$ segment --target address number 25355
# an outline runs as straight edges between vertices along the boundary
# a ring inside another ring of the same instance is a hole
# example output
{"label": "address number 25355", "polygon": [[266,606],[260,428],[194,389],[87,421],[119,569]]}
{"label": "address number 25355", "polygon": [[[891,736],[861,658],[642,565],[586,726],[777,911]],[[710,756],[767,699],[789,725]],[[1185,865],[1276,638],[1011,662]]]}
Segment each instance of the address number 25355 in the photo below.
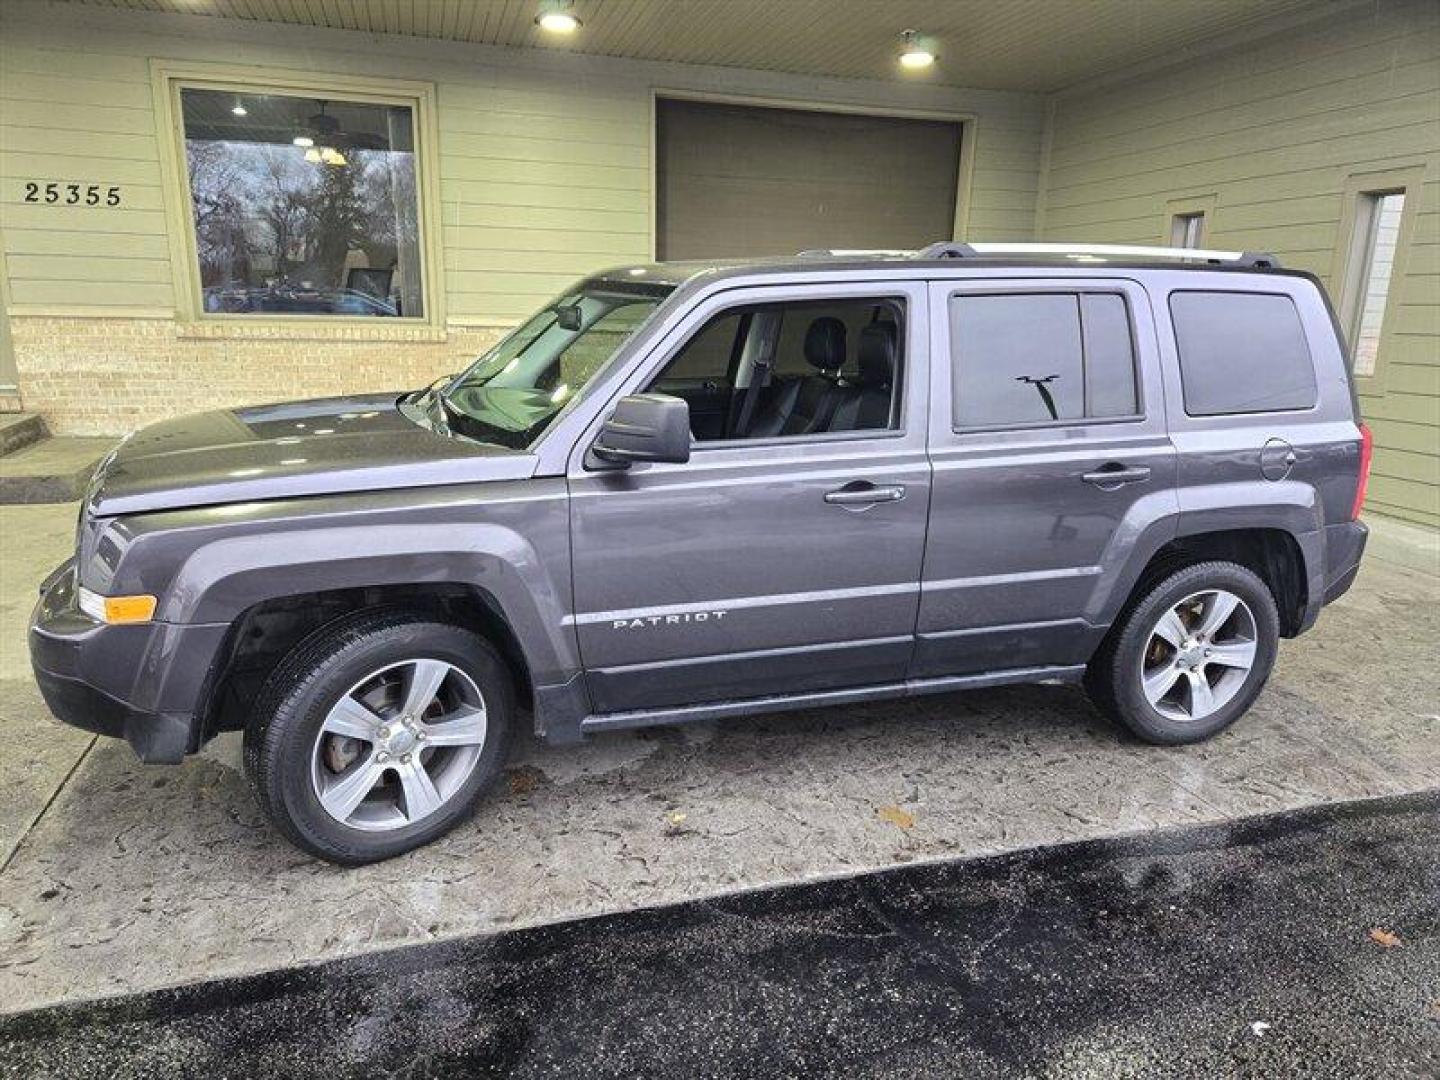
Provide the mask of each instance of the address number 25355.
{"label": "address number 25355", "polygon": [[28,180],[24,185],[24,203],[34,203],[115,207],[121,204],[121,190],[119,186],[57,182],[42,183]]}

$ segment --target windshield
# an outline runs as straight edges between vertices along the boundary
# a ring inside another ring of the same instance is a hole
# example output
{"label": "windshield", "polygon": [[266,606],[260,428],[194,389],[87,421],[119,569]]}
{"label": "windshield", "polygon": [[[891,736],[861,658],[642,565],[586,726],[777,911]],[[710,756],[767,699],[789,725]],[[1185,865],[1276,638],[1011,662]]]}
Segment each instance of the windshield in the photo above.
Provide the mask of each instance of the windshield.
{"label": "windshield", "polygon": [[565,294],[530,318],[438,393],[446,423],[456,431],[478,440],[518,449],[526,447],[546,429],[560,410],[604,368],[620,346],[642,325],[671,291],[671,286],[636,285],[591,279]]}

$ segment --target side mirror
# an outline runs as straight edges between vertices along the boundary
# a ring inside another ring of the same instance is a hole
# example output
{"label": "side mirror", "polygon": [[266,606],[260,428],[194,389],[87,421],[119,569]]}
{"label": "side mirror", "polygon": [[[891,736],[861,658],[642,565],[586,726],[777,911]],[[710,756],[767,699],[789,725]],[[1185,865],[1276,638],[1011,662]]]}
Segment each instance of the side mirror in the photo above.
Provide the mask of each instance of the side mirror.
{"label": "side mirror", "polygon": [[622,469],[637,461],[683,463],[689,461],[691,439],[688,403],[671,395],[647,393],[626,396],[619,401],[610,417],[606,419],[587,456],[587,465],[599,469]]}

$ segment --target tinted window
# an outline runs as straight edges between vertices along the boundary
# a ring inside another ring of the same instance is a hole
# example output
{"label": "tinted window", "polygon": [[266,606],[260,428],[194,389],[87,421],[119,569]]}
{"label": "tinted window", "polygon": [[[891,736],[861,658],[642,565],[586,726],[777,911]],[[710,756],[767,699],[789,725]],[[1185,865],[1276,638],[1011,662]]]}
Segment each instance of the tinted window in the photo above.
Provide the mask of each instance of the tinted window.
{"label": "tinted window", "polygon": [[665,380],[685,380],[706,379],[729,385],[730,371],[738,333],[743,316],[737,312],[716,317],[688,342],[666,368],[664,374]]}
{"label": "tinted window", "polygon": [[955,424],[959,427],[982,427],[1128,415],[1136,413],[1136,383],[1128,312],[1123,298],[1113,294],[1035,293],[1027,294],[955,296],[950,303]]}
{"label": "tinted window", "polygon": [[1090,417],[1108,417],[1132,415],[1138,412],[1130,320],[1125,300],[1118,294],[1097,294],[1082,295],[1082,323],[1085,370],[1086,415]]}
{"label": "tinted window", "polygon": [[1196,291],[1171,293],[1170,307],[1176,333],[1186,411],[1193,416],[1311,408],[1316,403],[1316,381],[1299,317],[1292,299],[1283,295]]}

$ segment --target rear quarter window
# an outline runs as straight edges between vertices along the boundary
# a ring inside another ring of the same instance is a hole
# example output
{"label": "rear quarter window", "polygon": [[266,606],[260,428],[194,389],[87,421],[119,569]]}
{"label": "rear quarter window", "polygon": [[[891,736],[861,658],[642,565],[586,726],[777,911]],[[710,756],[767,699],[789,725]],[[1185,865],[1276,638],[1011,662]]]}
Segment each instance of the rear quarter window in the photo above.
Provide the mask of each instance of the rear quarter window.
{"label": "rear quarter window", "polygon": [[1317,387],[1313,365],[1296,304],[1288,295],[1213,291],[1172,292],[1169,302],[1177,343],[1185,409],[1192,417],[1310,409],[1317,403]]}

